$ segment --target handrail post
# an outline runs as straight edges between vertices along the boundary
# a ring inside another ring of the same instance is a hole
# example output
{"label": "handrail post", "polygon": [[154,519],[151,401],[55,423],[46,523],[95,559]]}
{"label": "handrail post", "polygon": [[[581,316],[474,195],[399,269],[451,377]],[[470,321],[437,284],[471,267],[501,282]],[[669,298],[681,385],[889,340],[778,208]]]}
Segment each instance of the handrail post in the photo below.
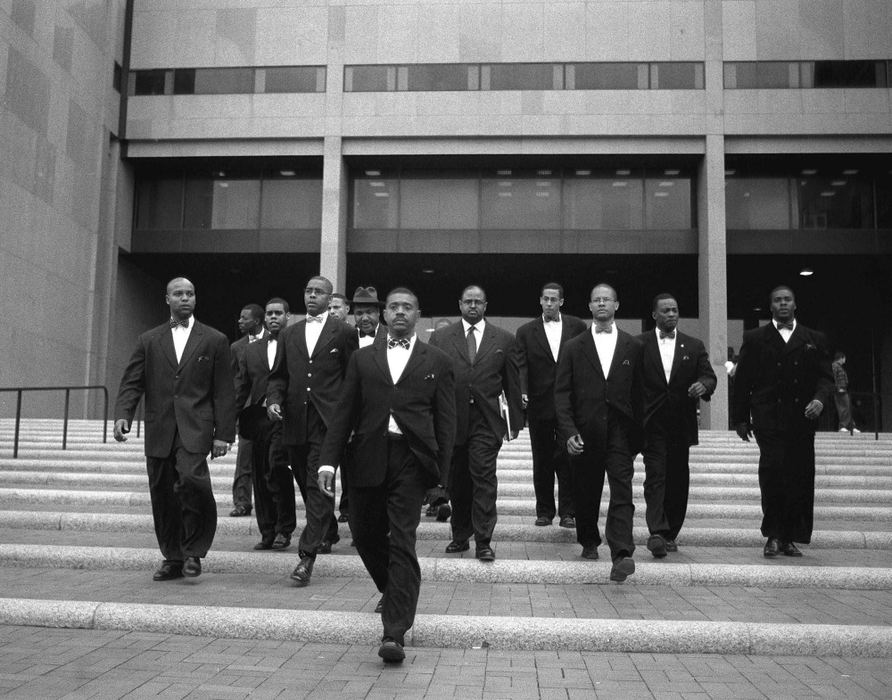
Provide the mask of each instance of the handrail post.
{"label": "handrail post", "polygon": [[103,433],[103,444],[107,443],[108,414],[109,400],[108,389],[103,385],[101,388],[103,392],[104,398],[104,408]]}
{"label": "handrail post", "polygon": [[21,416],[22,396],[22,391],[20,388],[17,392],[16,411],[15,431],[14,438],[14,451],[13,458],[17,458],[18,454],[20,429]]}
{"label": "handrail post", "polygon": [[68,427],[69,411],[70,393],[70,389],[66,387],[65,392],[64,414],[63,421],[63,438],[62,449],[67,450],[67,437]]}

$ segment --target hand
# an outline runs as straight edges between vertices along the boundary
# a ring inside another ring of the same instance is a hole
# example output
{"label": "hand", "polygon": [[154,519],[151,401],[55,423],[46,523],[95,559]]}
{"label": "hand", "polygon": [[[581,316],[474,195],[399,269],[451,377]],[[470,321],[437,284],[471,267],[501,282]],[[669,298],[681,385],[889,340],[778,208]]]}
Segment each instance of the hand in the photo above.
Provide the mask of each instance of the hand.
{"label": "hand", "polygon": [[527,408],[529,403],[529,399],[528,394],[522,392],[521,397],[522,402],[522,406],[525,410]]}
{"label": "hand", "polygon": [[513,430],[510,435],[510,439],[513,440],[517,439],[517,438],[519,434],[519,430]]}
{"label": "hand", "polygon": [[814,399],[806,406],[804,414],[806,418],[813,420],[817,419],[821,414],[823,409],[823,405],[818,399]]}
{"label": "hand", "polygon": [[707,389],[701,382],[697,381],[690,386],[688,390],[688,396],[691,398],[699,398],[707,393]]}
{"label": "hand", "polygon": [[212,446],[211,457],[212,459],[222,457],[226,455],[230,446],[227,442],[215,439]]}
{"label": "hand", "polygon": [[735,424],[735,430],[740,438],[744,441],[749,442],[753,434],[752,427],[749,423],[745,422]]}
{"label": "hand", "polygon": [[567,440],[567,450],[569,454],[574,456],[582,454],[584,450],[584,443],[582,437],[577,434]]}
{"label": "hand", "polygon": [[117,419],[114,424],[113,434],[116,441],[121,442],[125,442],[127,439],[126,435],[130,429],[130,423],[125,419]]}
{"label": "hand", "polygon": [[328,470],[318,470],[317,481],[319,489],[328,497],[334,499],[334,473]]}
{"label": "hand", "polygon": [[270,420],[281,421],[283,420],[283,415],[280,406],[277,404],[269,404],[267,407],[267,415]]}

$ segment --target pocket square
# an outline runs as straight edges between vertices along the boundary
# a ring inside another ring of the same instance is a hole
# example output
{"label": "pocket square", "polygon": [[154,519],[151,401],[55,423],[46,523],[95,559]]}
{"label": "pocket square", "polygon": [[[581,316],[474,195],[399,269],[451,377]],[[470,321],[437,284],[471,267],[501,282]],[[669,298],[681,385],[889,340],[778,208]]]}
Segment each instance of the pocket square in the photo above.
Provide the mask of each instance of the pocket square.
{"label": "pocket square", "polygon": [[424,377],[424,379],[427,381],[436,379],[435,378],[435,374],[429,374]]}
{"label": "pocket square", "polygon": [[690,359],[691,358],[687,355],[685,355],[682,357],[682,361],[689,361]]}
{"label": "pocket square", "polygon": [[337,348],[333,348],[330,352],[330,354],[335,354],[339,352],[339,349]]}
{"label": "pocket square", "polygon": [[209,356],[205,355],[202,355],[198,357],[197,360],[199,362],[209,361],[210,360]]}
{"label": "pocket square", "polygon": [[631,364],[629,360],[628,359],[624,359],[622,363],[622,366],[630,366]]}

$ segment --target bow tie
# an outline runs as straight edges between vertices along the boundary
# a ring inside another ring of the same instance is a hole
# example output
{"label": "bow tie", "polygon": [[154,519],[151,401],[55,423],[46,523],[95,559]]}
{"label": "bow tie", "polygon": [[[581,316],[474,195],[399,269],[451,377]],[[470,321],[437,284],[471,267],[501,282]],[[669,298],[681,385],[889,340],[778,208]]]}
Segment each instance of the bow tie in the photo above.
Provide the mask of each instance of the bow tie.
{"label": "bow tie", "polygon": [[370,332],[367,333],[360,330],[358,333],[360,339],[361,338],[368,337],[372,337],[376,336],[374,331]]}
{"label": "bow tie", "polygon": [[405,338],[395,338],[389,337],[387,343],[388,349],[392,349],[398,346],[403,348],[407,350],[410,348],[410,341]]}
{"label": "bow tie", "polygon": [[662,339],[674,339],[675,337],[675,332],[674,330],[672,331],[665,332],[663,331],[659,331],[659,338]]}
{"label": "bow tie", "polygon": [[604,327],[600,327],[596,325],[595,329],[595,333],[602,333],[611,334],[613,330],[612,324],[611,326]]}
{"label": "bow tie", "polygon": [[173,329],[179,326],[188,329],[189,325],[189,318],[183,319],[174,319],[172,318],[169,322],[170,327]]}
{"label": "bow tie", "polygon": [[777,327],[778,331],[785,329],[792,331],[794,330],[794,322],[792,321],[787,323],[781,322],[777,322]]}
{"label": "bow tie", "polygon": [[317,316],[307,315],[306,319],[307,323],[311,323],[315,322],[322,323],[324,322],[324,316]]}

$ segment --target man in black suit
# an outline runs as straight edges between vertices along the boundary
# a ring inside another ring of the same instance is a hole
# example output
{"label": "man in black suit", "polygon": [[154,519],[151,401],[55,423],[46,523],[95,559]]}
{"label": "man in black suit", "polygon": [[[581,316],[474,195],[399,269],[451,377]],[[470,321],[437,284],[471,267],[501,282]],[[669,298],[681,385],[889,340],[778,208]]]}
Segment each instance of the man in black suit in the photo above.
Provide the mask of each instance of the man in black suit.
{"label": "man in black suit", "polygon": [[[250,515],[252,508],[251,486],[252,482],[252,460],[253,450],[249,440],[240,436],[237,447],[236,464],[233,480],[233,509],[230,513],[230,517],[242,517]],[[244,306],[240,313],[237,325],[242,336],[230,345],[233,377],[237,375],[239,361],[249,345],[267,337],[267,332],[263,325],[264,317],[264,310],[260,305],[252,303]],[[237,411],[244,407],[237,404]]]}
{"label": "man in black suit", "polygon": [[689,488],[689,447],[698,444],[698,400],[709,400],[716,387],[717,379],[702,341],[677,331],[679,313],[677,301],[671,294],[661,293],[654,298],[651,312],[657,328],[638,337],[644,347],[642,366],[645,482],[646,520],[649,532],[647,547],[655,558],[663,558],[671,551],[677,551],[676,539],[685,519]]}
{"label": "man in black suit", "polygon": [[[385,312],[389,333],[352,355],[341,400],[322,449],[319,473],[320,488],[332,498],[335,466],[341,461],[349,472],[350,521],[359,555],[383,597],[379,605],[383,626],[383,638],[378,654],[387,662],[401,662],[404,658],[404,635],[414,622],[420,585],[420,569],[415,550],[422,501],[427,490],[444,484],[448,477],[456,420],[454,380],[452,362],[444,353],[419,341],[414,328],[421,314],[416,295],[406,288],[396,288],[387,295]],[[340,459],[352,430],[354,436],[349,446],[350,459]]]}
{"label": "man in black suit", "polygon": [[[496,461],[504,436],[514,439],[522,425],[522,408],[514,336],[485,320],[486,296],[482,287],[471,285],[464,290],[459,301],[461,321],[434,332],[429,342],[452,358],[455,368],[457,428],[452,469],[448,490],[452,501],[452,540],[446,549],[447,554],[469,550],[469,539],[473,534],[476,544],[476,558],[487,563],[496,559],[491,540],[497,519],[496,504],[497,492]],[[505,396],[510,429],[500,408],[500,394]]]}
{"label": "man in black suit", "polygon": [[283,298],[274,297],[267,302],[265,310],[265,325],[269,332],[266,338],[249,345],[241,355],[235,381],[237,406],[245,406],[239,417],[239,435],[249,438],[252,449],[252,471],[255,500],[255,512],[261,539],[255,546],[256,550],[281,550],[290,546],[292,534],[296,527],[294,482],[288,466],[288,456],[281,443],[282,422],[270,420],[266,410],[266,397],[269,372],[274,364],[280,332],[286,327],[289,314],[289,305]]}
{"label": "man in black suit", "polygon": [[796,304],[793,291],[788,286],[779,286],[770,293],[771,322],[762,327],[745,332],[736,371],[732,407],[732,420],[739,436],[747,442],[754,433],[760,449],[759,478],[763,515],[761,533],[767,540],[762,553],[767,557],[774,557],[781,553],[794,558],[803,555],[794,543],[810,543],[813,525],[815,464],[814,439],[816,422],[832,393],[833,380],[825,336],[800,324],[795,317]]}
{"label": "man in black suit", "polygon": [[304,300],[307,311],[307,318],[281,331],[275,363],[269,375],[267,390],[267,411],[271,419],[283,421],[282,444],[287,447],[292,469],[305,501],[306,511],[306,524],[300,536],[299,547],[300,561],[290,576],[299,587],[309,584],[317,553],[327,553],[338,539],[332,501],[319,490],[317,476],[319,451],[338,402],[349,357],[357,346],[356,334],[351,327],[329,315],[328,308],[333,286],[326,277],[316,276],[309,280],[304,291]]}
{"label": "man in black suit", "polygon": [[163,582],[185,576],[195,577],[201,574],[201,561],[212,544],[216,528],[217,512],[206,457],[210,451],[212,458],[224,456],[235,437],[235,402],[228,341],[222,333],[197,321],[193,315],[196,299],[194,286],[186,278],[174,278],[167,286],[165,300],[170,310],[170,320],[141,335],[122,378],[115,409],[114,438],[120,442],[126,441],[135,410],[141,398],[145,394],[145,450],[155,532],[164,560],[152,579]]}
{"label": "man in black suit", "polygon": [[610,486],[610,497],[604,533],[613,559],[610,580],[622,582],[635,570],[633,555],[635,547],[632,536],[634,508],[632,496],[633,459],[640,440],[642,346],[638,340],[616,327],[614,319],[619,304],[616,292],[609,284],[599,284],[591,290],[589,307],[594,319],[591,330],[576,337],[566,345],[558,363],[555,384],[555,406],[559,432],[569,451],[574,493],[577,539],[582,546],[582,557],[596,560],[601,539],[597,524],[605,472]]}
{"label": "man in black suit", "polygon": [[[568,457],[563,440],[558,439],[554,403],[555,373],[559,356],[566,342],[586,331],[586,325],[580,318],[560,313],[564,300],[564,289],[559,283],[548,283],[542,287],[539,301],[542,311],[541,316],[519,328],[516,334],[523,406],[527,411],[533,462],[533,480],[536,497],[536,526],[551,525],[556,513],[560,518],[560,527],[575,528],[575,523],[571,480]],[[555,476],[558,483],[558,504],[555,508],[554,491]]]}

